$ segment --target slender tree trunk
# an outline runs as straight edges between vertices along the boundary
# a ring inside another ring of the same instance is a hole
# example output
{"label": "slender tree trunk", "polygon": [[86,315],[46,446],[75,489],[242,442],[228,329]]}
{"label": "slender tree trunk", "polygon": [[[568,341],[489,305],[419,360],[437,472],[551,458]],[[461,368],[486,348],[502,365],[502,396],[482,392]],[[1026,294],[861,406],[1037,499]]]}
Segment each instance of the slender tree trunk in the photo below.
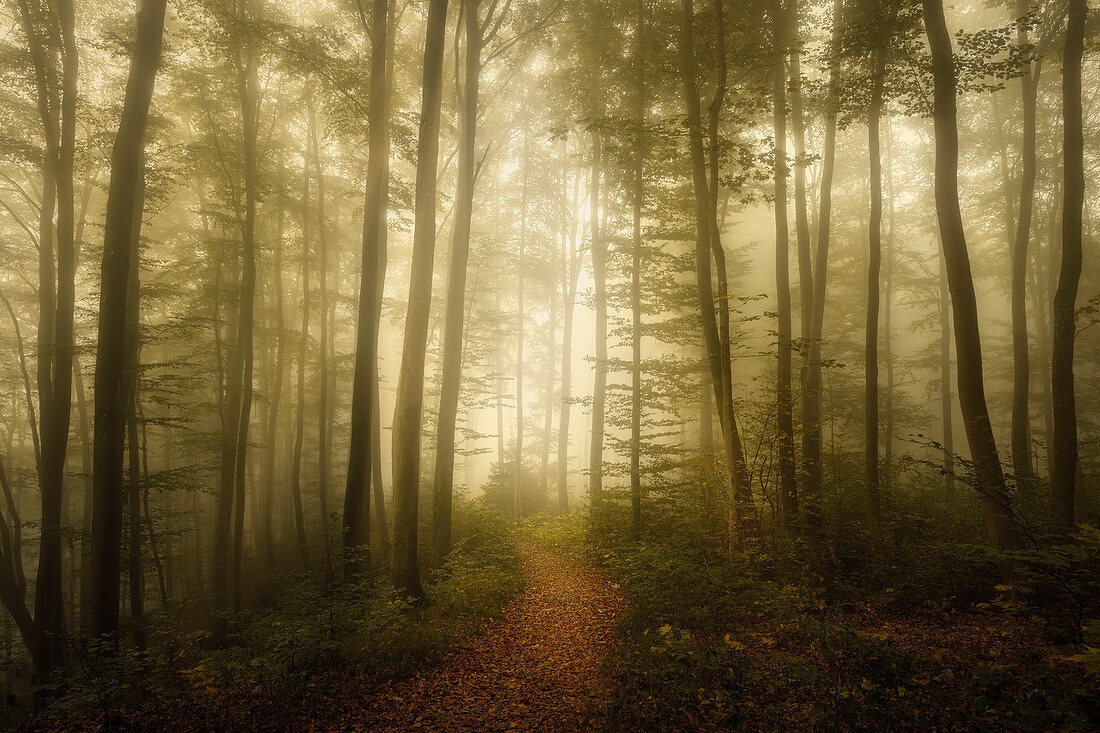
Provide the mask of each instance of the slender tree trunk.
{"label": "slender tree trunk", "polygon": [[732,409],[732,397],[725,388],[726,380],[722,346],[716,317],[712,279],[711,256],[714,233],[717,227],[713,220],[703,139],[701,108],[696,80],[697,70],[694,43],[694,15],[693,0],[682,0],[681,72],[688,116],[689,137],[696,205],[696,270],[702,328],[716,403],[719,407],[729,479],[730,511],[730,547],[739,547],[741,525],[748,507],[742,507],[748,484],[736,422]]}
{"label": "slender tree trunk", "polygon": [[632,352],[630,485],[632,533],[635,540],[640,539],[642,527],[641,442],[642,400],[641,367],[642,321],[641,276],[643,251],[642,215],[645,203],[644,168],[646,154],[645,139],[646,109],[645,51],[647,32],[647,22],[645,0],[638,1],[636,19],[636,36],[633,62],[635,78],[635,129],[632,203],[633,207],[633,232],[630,294],[632,317],[631,332]]}
{"label": "slender tree trunk", "polygon": [[607,245],[602,236],[599,214],[600,190],[602,171],[602,134],[594,123],[590,132],[591,148],[590,217],[591,254],[593,273],[593,298],[595,309],[595,349],[589,460],[589,498],[593,506],[599,505],[603,495],[603,456],[607,363]]}
{"label": "slender tree trunk", "polygon": [[416,181],[412,264],[404,340],[393,429],[393,459],[395,518],[392,573],[395,586],[405,594],[417,598],[423,595],[417,557],[417,534],[425,355],[430,309],[436,229],[436,182],[438,166],[439,131],[447,0],[429,0],[423,67],[423,90],[419,131]]}
{"label": "slender tree trunk", "polygon": [[784,524],[790,525],[797,511],[797,497],[792,406],[792,323],[789,266],[789,228],[787,206],[787,143],[785,47],[784,31],[786,22],[783,16],[782,0],[772,0],[771,7],[774,51],[776,66],[773,73],[773,124],[775,143],[774,179],[775,193],[776,272],[778,331],[777,398],[778,459],[780,510]]}
{"label": "slender tree trunk", "polygon": [[329,384],[330,380],[329,353],[329,294],[328,290],[329,260],[327,225],[325,213],[325,198],[324,173],[317,136],[315,109],[311,97],[309,113],[309,130],[311,150],[316,174],[317,188],[318,244],[320,258],[318,287],[320,296],[318,367],[319,394],[318,403],[318,491],[320,511],[322,545],[325,556],[329,556],[329,518],[328,499],[331,462],[329,435]]}
{"label": "slender tree trunk", "polygon": [[952,47],[941,0],[922,0],[926,30],[931,49],[934,83],[934,119],[936,146],[935,190],[938,218],[950,289],[958,362],[958,389],[971,455],[974,463],[988,531],[993,542],[1000,547],[1017,547],[1020,542],[1019,528],[1010,510],[1006,486],[986,406],[980,338],[975,295],[958,196],[958,142],[956,108],[956,81]]}
{"label": "slender tree trunk", "polygon": [[1074,525],[1075,486],[1078,472],[1078,444],[1073,364],[1076,329],[1075,307],[1082,268],[1082,230],[1085,183],[1082,93],[1082,67],[1087,0],[1070,0],[1063,65],[1063,137],[1064,170],[1061,263],[1053,310],[1052,386],[1053,408],[1053,458],[1051,474],[1055,526],[1062,531],[1071,531]]}
{"label": "slender tree trunk", "polygon": [[527,112],[524,106],[523,117],[523,158],[521,163],[523,170],[520,235],[516,275],[517,293],[517,332],[516,341],[517,347],[516,370],[516,438],[513,486],[513,507],[514,519],[518,524],[526,510],[523,500],[524,399],[524,348],[526,315],[525,310],[524,276],[527,230],[529,155],[529,142]]}
{"label": "slender tree trunk", "polygon": [[305,523],[301,482],[301,475],[305,420],[306,367],[309,338],[311,297],[310,290],[310,233],[309,218],[310,178],[307,164],[303,169],[304,180],[303,185],[301,220],[302,232],[302,317],[298,356],[297,387],[297,401],[290,483],[296,539],[303,569],[308,571],[311,566]]}
{"label": "slender tree trunk", "polygon": [[940,321],[940,358],[941,406],[943,465],[945,487],[949,492],[954,490],[954,463],[953,418],[951,383],[951,346],[952,336],[949,287],[945,258],[940,257],[939,301]]}
{"label": "slender tree trunk", "polygon": [[244,58],[239,61],[238,86],[243,124],[243,150],[245,210],[242,225],[242,271],[240,293],[238,327],[238,339],[233,368],[235,373],[241,374],[241,394],[239,414],[235,416],[238,422],[234,461],[232,577],[231,590],[233,610],[241,609],[241,576],[243,560],[244,509],[248,440],[252,403],[254,354],[253,343],[256,276],[255,231],[258,190],[258,115],[259,95],[256,51],[248,41],[244,50]]}
{"label": "slender tree trunk", "polygon": [[450,256],[441,362],[442,372],[437,430],[433,503],[432,562],[436,567],[441,566],[451,547],[451,532],[455,451],[456,445],[455,435],[462,375],[464,334],[465,295],[475,181],[475,167],[477,120],[483,25],[479,17],[480,0],[464,0],[465,57],[463,66],[464,82],[459,91],[458,165],[451,252]]}
{"label": "slender tree trunk", "polygon": [[878,359],[883,200],[880,127],[883,99],[883,82],[885,71],[885,50],[877,45],[872,54],[872,85],[868,116],[868,139],[870,178],[870,206],[867,310],[865,328],[865,480],[867,496],[867,512],[874,522],[879,523],[881,516],[879,450],[879,370]]}
{"label": "slender tree trunk", "polygon": [[345,553],[345,579],[351,579],[370,570],[371,564],[369,531],[370,519],[369,497],[372,474],[375,487],[376,516],[382,558],[388,557],[389,551],[381,466],[381,437],[378,379],[378,337],[386,268],[389,155],[389,123],[388,98],[390,54],[389,0],[373,0],[371,26],[371,81],[368,112],[370,131],[368,142],[368,163],[357,328],[357,342],[351,411],[351,428],[347,478],[343,511],[343,545]]}
{"label": "slender tree trunk", "polygon": [[284,232],[284,208],[281,199],[277,203],[278,209],[273,263],[274,281],[276,347],[275,359],[272,368],[272,383],[269,401],[264,476],[260,506],[260,550],[268,569],[274,569],[274,534],[275,486],[278,425],[285,369],[286,331],[283,288],[282,259]]}
{"label": "slender tree trunk", "polygon": [[[1026,496],[1032,494],[1034,469],[1032,464],[1029,405],[1030,381],[1029,343],[1027,324],[1026,287],[1028,252],[1033,211],[1036,176],[1036,162],[1037,96],[1041,60],[1034,61],[1034,73],[1032,60],[1027,60],[1020,66],[1023,115],[1023,136],[1021,158],[1021,186],[1014,245],[1011,253],[1012,261],[1011,308],[1013,352],[1013,388],[1011,433],[1012,463],[1018,489]],[[1027,24],[1021,22],[1018,26],[1018,42],[1023,48],[1029,44]],[[1023,19],[1029,12],[1030,0],[1016,0],[1017,17]]]}
{"label": "slender tree trunk", "polygon": [[822,409],[823,397],[821,359],[824,316],[826,299],[832,207],[831,194],[834,173],[840,76],[839,49],[843,32],[844,0],[834,0],[831,45],[832,51],[830,64],[820,187],[820,201],[817,218],[818,223],[817,248],[814,264],[813,307],[809,332],[808,363],[803,390],[803,445],[806,489],[804,493],[804,503],[811,515],[816,515],[823,482],[822,457]]}
{"label": "slender tree trunk", "polygon": [[577,250],[577,243],[580,236],[577,230],[576,213],[581,175],[574,175],[572,202],[566,206],[566,169],[563,161],[563,208],[569,209],[568,240],[563,237],[562,251],[560,255],[561,283],[563,306],[563,319],[561,373],[561,401],[559,415],[557,458],[558,482],[558,510],[562,515],[569,512],[569,488],[568,484],[569,462],[570,422],[572,402],[572,344],[577,282],[582,257]]}
{"label": "slender tree trunk", "polygon": [[[128,556],[130,611],[136,649],[143,652],[145,648],[145,638],[142,626],[144,613],[144,578],[142,553],[141,494],[141,463],[137,409],[140,385],[141,350],[140,315],[140,235],[145,194],[144,179],[140,177],[133,209],[134,220],[131,226],[131,248],[126,300],[125,372],[129,381],[129,400],[127,426],[128,469],[129,551]],[[138,165],[144,169],[144,160]]]}
{"label": "slender tree trunk", "polygon": [[128,299],[134,293],[129,281],[131,270],[137,268],[135,243],[140,235],[146,122],[160,59],[166,0],[142,0],[138,10],[136,43],[121,118],[112,158],[112,173],[108,199],[101,276],[95,386],[94,442],[88,587],[91,628],[96,634],[114,638],[117,644],[120,586],[123,459],[126,414],[130,401],[130,376],[118,367],[126,360],[127,323]]}
{"label": "slender tree trunk", "polygon": [[807,416],[813,413],[813,406],[808,404],[813,394],[812,390],[807,389],[814,298],[813,260],[807,199],[805,125],[802,96],[801,50],[799,10],[798,3],[792,3],[789,17],[792,34],[790,40],[790,117],[795,153],[794,179],[795,183],[795,223],[799,277],[800,323],[799,349],[801,360],[800,370],[802,437],[803,460],[799,467],[800,478],[805,484],[808,465],[806,461]]}
{"label": "slender tree trunk", "polygon": [[379,541],[379,558],[384,565],[390,562],[391,542],[387,512],[381,457],[381,427],[378,379],[374,378],[371,386],[373,393],[371,423],[370,427],[371,433],[372,456],[371,465],[372,482],[374,487],[374,519],[377,529]]}

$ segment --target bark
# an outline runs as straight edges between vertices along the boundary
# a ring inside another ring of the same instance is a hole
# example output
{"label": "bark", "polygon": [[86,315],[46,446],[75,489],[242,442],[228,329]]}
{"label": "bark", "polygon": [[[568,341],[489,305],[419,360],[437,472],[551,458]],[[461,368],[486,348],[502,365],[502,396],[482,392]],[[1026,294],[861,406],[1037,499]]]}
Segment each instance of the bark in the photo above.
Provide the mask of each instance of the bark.
{"label": "bark", "polygon": [[423,88],[418,143],[418,154],[414,203],[413,249],[407,314],[393,426],[393,461],[395,516],[392,574],[395,587],[415,599],[423,596],[417,559],[417,524],[419,491],[425,356],[430,309],[436,229],[436,184],[438,165],[439,131],[447,0],[429,0],[423,67]]}
{"label": "bark", "polygon": [[381,478],[380,431],[380,411],[378,403],[378,335],[386,267],[389,155],[388,95],[390,54],[389,0],[373,0],[370,30],[371,50],[371,79],[368,104],[369,128],[367,174],[357,331],[357,345],[353,385],[348,471],[343,511],[343,545],[345,553],[345,578],[350,579],[369,571],[371,565],[369,496],[371,480],[374,476],[376,513],[382,557],[388,557],[389,541],[385,515],[385,501]]}
{"label": "bark", "polygon": [[593,298],[595,310],[595,331],[594,374],[589,455],[589,497],[593,506],[599,505],[603,495],[603,453],[608,349],[607,344],[607,244],[602,237],[599,214],[600,189],[602,173],[602,135],[594,120],[590,132],[591,149],[590,210],[590,241],[593,276]]}
{"label": "bark", "polygon": [[133,292],[130,282],[131,270],[137,267],[134,242],[140,233],[144,163],[144,140],[147,118],[160,59],[166,0],[142,0],[137,13],[137,37],[120,123],[112,157],[112,172],[108,198],[101,277],[95,384],[95,400],[89,584],[84,591],[90,594],[91,629],[97,634],[117,638],[119,612],[124,433],[131,383],[130,376],[118,367],[126,360],[127,314]]}
{"label": "bark", "polygon": [[307,165],[303,168],[304,175],[301,218],[302,236],[302,267],[301,280],[302,294],[301,298],[302,316],[297,365],[297,399],[290,483],[296,541],[303,570],[309,571],[311,563],[306,532],[301,485],[301,473],[305,426],[305,408],[306,368],[309,338],[311,298],[310,287],[310,256],[311,228],[309,224],[310,179]]}
{"label": "bark", "polygon": [[1076,329],[1076,301],[1082,269],[1082,232],[1085,183],[1082,93],[1082,67],[1087,0],[1070,0],[1063,63],[1062,95],[1063,99],[1063,146],[1064,164],[1061,264],[1053,308],[1051,379],[1053,404],[1053,456],[1051,475],[1055,527],[1061,531],[1070,531],[1074,526],[1075,485],[1078,477],[1078,443],[1073,364]]}
{"label": "bark", "polygon": [[[1032,492],[1034,471],[1031,458],[1031,445],[1029,408],[1030,372],[1026,298],[1027,262],[1033,211],[1036,174],[1036,116],[1037,94],[1041,61],[1034,62],[1026,59],[1020,68],[1023,115],[1023,135],[1021,157],[1021,185],[1014,244],[1011,253],[1011,308],[1013,359],[1013,381],[1011,435],[1012,463],[1017,485],[1025,496]],[[1016,0],[1016,14],[1021,19],[1029,13],[1030,0]],[[1018,27],[1018,43],[1023,47],[1029,43],[1027,25],[1022,22]]]}
{"label": "bark", "polygon": [[646,109],[645,50],[647,27],[645,0],[639,0],[636,18],[636,37],[633,62],[635,75],[635,133],[632,201],[633,207],[633,230],[630,297],[632,317],[631,332],[632,362],[630,482],[632,533],[635,540],[640,539],[642,527],[641,440],[642,399],[641,368],[642,322],[641,276],[643,252],[642,218],[645,198],[644,178]]}
{"label": "bark", "polygon": [[940,358],[941,406],[943,465],[945,488],[949,491],[954,491],[954,461],[953,414],[951,382],[951,348],[952,336],[949,287],[945,258],[940,257],[939,303],[940,317]]}
{"label": "bark", "polygon": [[681,0],[682,18],[680,51],[682,80],[687,111],[696,211],[696,276],[703,334],[712,384],[721,421],[728,474],[731,518],[730,525],[730,547],[739,547],[741,524],[748,508],[742,506],[748,485],[736,422],[732,409],[732,396],[725,386],[726,382],[723,352],[715,311],[711,261],[713,236],[717,227],[713,220],[704,146],[699,94],[696,82],[697,68],[695,53],[693,0]]}
{"label": "bark", "polygon": [[516,275],[517,295],[517,331],[516,342],[517,346],[516,369],[516,437],[513,484],[513,509],[514,519],[517,523],[521,520],[525,510],[522,493],[523,485],[524,411],[524,351],[525,321],[524,274],[527,232],[529,139],[526,107],[523,113],[523,126],[524,130],[522,167],[523,171],[520,236]]}
{"label": "bark", "polygon": [[237,85],[243,124],[243,170],[245,202],[244,218],[241,224],[242,248],[242,271],[240,291],[237,346],[234,358],[233,373],[241,375],[241,395],[239,413],[235,416],[238,425],[237,430],[234,463],[233,494],[233,535],[231,593],[233,610],[241,610],[241,576],[243,559],[244,509],[248,441],[253,390],[253,373],[254,355],[253,342],[256,277],[255,233],[258,192],[258,120],[259,88],[256,52],[250,40],[245,43],[243,58],[238,60],[238,74]]}
{"label": "bark", "polygon": [[[140,384],[141,338],[140,329],[140,235],[145,193],[144,178],[139,176],[130,232],[131,244],[126,301],[125,371],[129,384],[128,394],[129,400],[126,437],[128,458],[126,495],[128,499],[129,541],[128,556],[130,611],[136,649],[144,651],[145,639],[142,627],[144,612],[144,578],[142,560],[142,532],[140,503],[141,489],[141,460],[138,433],[138,403]],[[144,168],[143,158],[139,165]]]}
{"label": "bark", "polygon": [[830,64],[820,187],[820,202],[817,215],[818,229],[814,271],[813,305],[809,333],[808,358],[803,385],[803,448],[805,472],[805,486],[803,502],[807,511],[814,516],[818,512],[822,486],[822,381],[821,356],[828,269],[832,204],[831,195],[835,164],[840,67],[839,53],[842,34],[844,9],[843,0],[834,0]]}
{"label": "bark", "polygon": [[583,257],[577,244],[580,238],[577,228],[576,214],[580,183],[580,175],[574,177],[572,200],[566,205],[565,170],[563,163],[563,208],[568,208],[568,241],[564,238],[559,260],[563,306],[563,319],[561,373],[561,402],[560,406],[557,453],[558,487],[558,510],[561,515],[569,512],[569,488],[568,484],[570,424],[572,401],[572,346],[577,284]]}
{"label": "bark", "polygon": [[437,428],[433,505],[432,563],[439,568],[451,548],[451,532],[456,432],[463,360],[465,296],[475,182],[477,115],[484,25],[479,17],[480,0],[464,0],[463,15],[465,35],[465,57],[463,65],[463,83],[459,89],[458,162],[453,229],[448,277],[441,361],[442,371]]}
{"label": "bark", "polygon": [[867,277],[868,288],[865,333],[865,476],[868,514],[876,524],[881,518],[879,447],[879,370],[878,357],[883,203],[880,125],[883,105],[883,83],[885,71],[885,49],[877,45],[872,52],[872,86],[868,114],[868,136],[870,189],[869,253]]}
{"label": "bark", "polygon": [[779,492],[780,511],[784,524],[791,524],[797,511],[797,497],[792,408],[792,323],[789,268],[789,228],[787,208],[787,130],[785,87],[786,75],[784,62],[786,42],[784,34],[785,22],[781,0],[771,0],[775,62],[773,74],[773,126],[775,142],[774,179],[775,205],[775,237],[778,337],[776,382]]}
{"label": "bark", "polygon": [[286,335],[282,266],[282,257],[284,233],[284,208],[280,199],[278,206],[273,266],[274,280],[276,353],[272,369],[272,386],[269,400],[264,475],[260,505],[260,552],[269,570],[274,568],[274,525],[276,460],[279,411],[282,397],[285,363]]}
{"label": "bark", "polygon": [[328,506],[329,483],[331,466],[331,446],[329,438],[329,391],[330,377],[329,354],[330,349],[329,336],[329,251],[325,210],[325,200],[324,171],[321,159],[317,134],[316,116],[311,96],[309,114],[309,129],[311,149],[316,175],[317,189],[318,244],[320,259],[319,268],[320,320],[318,358],[318,378],[319,388],[318,411],[318,490],[320,511],[322,548],[325,555],[329,555],[329,528],[330,522]]}
{"label": "bark", "polygon": [[959,398],[989,535],[993,543],[1003,548],[1017,547],[1020,543],[1019,527],[1010,509],[1006,485],[989,418],[985,397],[980,337],[974,288],[961,214],[958,191],[958,141],[956,107],[956,81],[952,47],[941,0],[923,0],[926,31],[931,49],[934,84],[934,102],[933,115],[936,145],[935,188],[936,207],[950,290],[958,363],[957,373]]}
{"label": "bark", "polygon": [[794,179],[795,187],[795,224],[799,278],[800,330],[799,334],[801,405],[803,459],[799,467],[799,477],[805,485],[807,476],[806,445],[807,416],[813,412],[812,406],[807,404],[814,392],[807,388],[815,285],[813,275],[813,265],[806,177],[806,161],[805,124],[802,95],[801,50],[799,11],[798,3],[792,3],[789,17],[792,36],[789,40],[790,76],[790,121],[795,154]]}

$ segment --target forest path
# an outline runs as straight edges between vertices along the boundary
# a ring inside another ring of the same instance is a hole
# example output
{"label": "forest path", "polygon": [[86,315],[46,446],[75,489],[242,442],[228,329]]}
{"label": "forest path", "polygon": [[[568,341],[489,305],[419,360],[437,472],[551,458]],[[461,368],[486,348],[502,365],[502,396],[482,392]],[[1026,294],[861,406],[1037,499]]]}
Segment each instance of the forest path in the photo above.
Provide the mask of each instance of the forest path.
{"label": "forest path", "polygon": [[590,567],[529,542],[520,544],[519,561],[528,585],[508,606],[504,617],[441,664],[380,688],[355,727],[363,731],[584,731],[598,729],[607,687],[598,663],[615,643],[615,626],[623,606],[620,593]]}

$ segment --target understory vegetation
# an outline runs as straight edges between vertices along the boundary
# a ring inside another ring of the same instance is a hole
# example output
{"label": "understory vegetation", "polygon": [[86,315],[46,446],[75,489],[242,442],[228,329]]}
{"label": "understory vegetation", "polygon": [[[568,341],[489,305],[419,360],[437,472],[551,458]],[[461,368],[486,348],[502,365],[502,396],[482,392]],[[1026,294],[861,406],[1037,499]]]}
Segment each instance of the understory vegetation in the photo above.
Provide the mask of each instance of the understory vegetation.
{"label": "understory vegetation", "polygon": [[[957,497],[952,511],[945,502],[927,497],[907,502],[905,512],[892,512],[877,533],[848,522],[840,532],[836,517],[823,512],[816,527],[796,537],[765,536],[732,557],[699,508],[681,500],[657,501],[641,538],[632,541],[628,508],[610,503],[590,518],[575,516],[541,525],[537,535],[557,548],[586,554],[626,594],[623,643],[606,663],[614,685],[609,729],[614,730],[984,730],[1094,730],[1100,723],[1100,628],[1100,533],[1087,527],[1072,539],[1006,555],[988,548]],[[1007,566],[1012,585],[1001,580]]]}
{"label": "understory vegetation", "polygon": [[[310,720],[339,716],[339,708],[363,700],[379,684],[431,662],[452,651],[498,616],[523,585],[516,563],[516,531],[502,515],[479,502],[461,502],[455,513],[456,547],[443,567],[430,576],[422,603],[403,597],[383,578],[350,585],[327,580],[324,567],[310,574],[282,574],[263,577],[256,605],[240,615],[223,617],[218,630],[192,628],[194,619],[202,617],[185,604],[150,617],[150,635],[158,638],[147,653],[130,652],[113,658],[85,645],[73,648],[79,670],[66,680],[65,695],[52,701],[30,724],[43,729],[95,729],[102,723],[107,729],[190,730],[274,730],[308,728]],[[9,710],[9,723],[25,718],[27,710]]]}

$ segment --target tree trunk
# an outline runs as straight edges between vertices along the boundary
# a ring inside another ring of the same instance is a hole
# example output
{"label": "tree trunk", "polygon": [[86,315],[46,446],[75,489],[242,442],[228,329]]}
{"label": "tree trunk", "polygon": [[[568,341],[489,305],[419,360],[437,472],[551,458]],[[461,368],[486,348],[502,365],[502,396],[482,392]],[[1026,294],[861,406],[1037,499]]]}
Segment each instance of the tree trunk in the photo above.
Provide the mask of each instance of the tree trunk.
{"label": "tree trunk", "polygon": [[258,192],[258,124],[259,86],[256,53],[250,40],[245,46],[243,59],[238,61],[238,88],[243,124],[243,150],[245,210],[242,225],[242,265],[238,325],[238,338],[233,367],[234,373],[241,375],[241,394],[235,450],[233,490],[233,536],[231,593],[233,610],[241,610],[241,576],[243,561],[244,508],[248,439],[252,404],[254,352],[253,348],[254,306],[256,283],[255,229]]}
{"label": "tree trunk", "polygon": [[800,478],[805,485],[808,466],[806,460],[807,416],[813,412],[812,406],[807,404],[814,392],[807,388],[814,300],[813,260],[807,199],[806,170],[807,165],[802,90],[800,21],[798,3],[792,3],[789,17],[792,34],[790,40],[790,114],[795,154],[794,180],[795,184],[795,224],[799,275],[800,331],[799,348],[801,360],[800,375],[803,461],[799,468]]}
{"label": "tree trunk", "polygon": [[771,0],[774,52],[776,66],[773,73],[773,124],[775,143],[774,177],[775,197],[776,271],[778,336],[776,384],[778,448],[779,498],[781,515],[785,526],[792,522],[797,511],[797,493],[795,467],[792,406],[792,323],[789,266],[789,230],[787,206],[787,131],[785,85],[785,45],[782,0]]}
{"label": "tree trunk", "polygon": [[128,298],[132,293],[129,281],[131,268],[136,268],[134,242],[139,236],[141,217],[146,123],[160,58],[166,0],[142,0],[138,10],[136,43],[119,128],[112,156],[112,173],[108,198],[101,277],[96,367],[95,372],[95,400],[89,586],[83,590],[91,596],[88,608],[92,619],[91,629],[97,634],[117,638],[120,589],[123,455],[130,383],[129,375],[119,368],[126,358]]}
{"label": "tree trunk", "polygon": [[839,51],[843,30],[844,7],[843,0],[834,0],[831,44],[832,48],[829,76],[818,215],[818,231],[813,280],[813,306],[809,332],[808,361],[803,389],[803,446],[805,473],[804,505],[811,515],[817,515],[823,480],[822,459],[822,379],[821,358],[824,314],[826,299],[832,207],[831,194],[834,173],[840,76]]}
{"label": "tree trunk", "polygon": [[1082,64],[1087,6],[1086,0],[1070,0],[1063,65],[1063,136],[1064,171],[1061,263],[1053,310],[1053,337],[1051,378],[1053,403],[1053,458],[1051,474],[1055,527],[1061,531],[1071,531],[1074,525],[1075,484],[1077,479],[1078,445],[1073,365],[1076,328],[1075,307],[1082,267],[1082,227],[1085,184],[1082,94]]}
{"label": "tree trunk", "polygon": [[421,599],[423,595],[417,557],[417,535],[425,356],[431,297],[436,229],[436,182],[438,166],[439,131],[447,0],[429,0],[423,67],[423,89],[418,144],[412,260],[406,322],[393,429],[393,461],[395,516],[392,574],[395,586],[406,595]]}
{"label": "tree trunk", "polygon": [[[142,175],[139,180],[133,208],[133,222],[131,226],[131,248],[126,300],[125,372],[129,381],[129,400],[127,426],[128,469],[129,551],[128,557],[130,609],[136,649],[144,651],[145,639],[142,627],[144,612],[144,578],[142,557],[141,490],[141,463],[137,408],[140,385],[141,347],[140,318],[140,238],[145,192],[144,179]],[[138,167],[144,168],[143,158]]]}
{"label": "tree trunk", "polygon": [[318,357],[319,396],[318,403],[318,491],[320,512],[322,549],[327,558],[329,551],[329,532],[330,524],[328,500],[331,457],[329,435],[329,385],[330,381],[329,352],[329,293],[328,289],[329,261],[327,226],[325,214],[325,200],[324,171],[318,144],[315,111],[311,97],[309,113],[309,131],[311,148],[317,183],[317,202],[319,262],[320,322]]}
{"label": "tree trunk", "polygon": [[[1032,466],[1029,405],[1030,379],[1029,344],[1027,323],[1026,290],[1027,265],[1036,178],[1036,118],[1037,94],[1041,61],[1036,61],[1033,75],[1031,60],[1025,60],[1020,69],[1023,113],[1023,126],[1021,186],[1014,245],[1011,252],[1011,308],[1013,355],[1013,384],[1011,433],[1012,463],[1018,489],[1026,496],[1032,494],[1034,470]],[[1027,24],[1021,22],[1018,26],[1018,42],[1022,48],[1029,44]],[[1023,19],[1030,11],[1029,0],[1016,0],[1017,18]]]}
{"label": "tree trunk", "polygon": [[298,354],[297,389],[297,401],[290,483],[296,539],[303,569],[308,571],[311,566],[305,523],[301,482],[301,474],[305,421],[306,368],[309,337],[311,296],[310,291],[310,233],[309,218],[310,178],[307,165],[303,165],[304,175],[301,218],[302,236],[302,319]]}
{"label": "tree trunk", "polygon": [[[580,182],[580,175],[575,175],[574,179],[572,201],[569,207],[568,240],[563,237],[562,251],[560,255],[561,282],[563,306],[563,319],[561,373],[561,402],[560,406],[557,453],[558,487],[558,511],[562,514],[569,513],[569,489],[568,482],[569,462],[570,422],[572,402],[572,344],[577,282],[582,257],[577,248],[578,234],[576,220],[576,213]],[[566,168],[563,162],[563,205],[566,198],[565,177]]]}
{"label": "tree trunk", "polygon": [[529,154],[529,140],[526,107],[523,109],[523,158],[521,163],[523,170],[520,234],[516,275],[517,297],[517,329],[516,342],[517,346],[516,369],[516,435],[514,475],[513,482],[513,506],[514,520],[518,523],[521,519],[526,508],[523,503],[524,395],[524,352],[525,320],[524,275],[527,229]]}
{"label": "tree trunk", "polygon": [[636,36],[633,62],[635,77],[635,129],[632,203],[633,207],[633,232],[630,294],[632,317],[631,332],[632,352],[630,486],[632,533],[634,540],[640,539],[642,526],[641,443],[642,395],[641,373],[642,319],[641,276],[643,253],[642,217],[645,198],[644,178],[646,109],[645,50],[647,27],[645,0],[638,0],[636,20]]}
{"label": "tree trunk", "polygon": [[879,371],[878,358],[883,201],[880,126],[883,101],[883,84],[885,72],[885,50],[877,45],[872,54],[872,84],[868,115],[868,137],[870,189],[869,253],[867,277],[867,308],[865,330],[865,478],[867,498],[867,511],[873,522],[878,523],[881,518],[879,450]]}
{"label": "tree trunk", "polygon": [[464,336],[465,295],[475,181],[475,161],[479,84],[481,68],[482,24],[479,18],[480,0],[463,0],[465,31],[464,83],[459,91],[458,164],[452,242],[449,267],[441,361],[442,373],[437,429],[433,505],[432,563],[439,568],[451,548],[451,535],[456,425],[461,384]]}
{"label": "tree trunk", "polygon": [[712,283],[711,255],[713,240],[717,227],[713,219],[702,130],[701,109],[696,81],[697,69],[694,44],[694,17],[693,0],[682,0],[681,72],[687,110],[696,210],[696,275],[702,327],[714,393],[722,427],[728,471],[731,519],[730,524],[730,547],[739,547],[741,523],[749,507],[743,505],[748,483],[736,422],[732,409],[732,396],[725,387],[727,366],[723,366],[723,348],[715,315],[715,302]]}
{"label": "tree trunk", "polygon": [[595,310],[595,347],[589,461],[589,498],[593,506],[600,505],[603,493],[603,456],[607,363],[607,245],[600,230],[599,210],[602,154],[602,135],[594,121],[590,134],[591,145],[590,220],[590,235],[593,276],[593,298]]}
{"label": "tree trunk", "polygon": [[974,463],[988,531],[993,543],[1004,548],[1017,547],[1020,542],[1019,528],[1009,508],[1009,499],[986,406],[980,338],[974,288],[960,208],[958,189],[958,142],[956,108],[956,81],[952,47],[941,0],[922,0],[926,30],[931,49],[934,83],[934,119],[936,147],[935,189],[937,213],[950,290],[958,363],[958,389],[971,455]]}

